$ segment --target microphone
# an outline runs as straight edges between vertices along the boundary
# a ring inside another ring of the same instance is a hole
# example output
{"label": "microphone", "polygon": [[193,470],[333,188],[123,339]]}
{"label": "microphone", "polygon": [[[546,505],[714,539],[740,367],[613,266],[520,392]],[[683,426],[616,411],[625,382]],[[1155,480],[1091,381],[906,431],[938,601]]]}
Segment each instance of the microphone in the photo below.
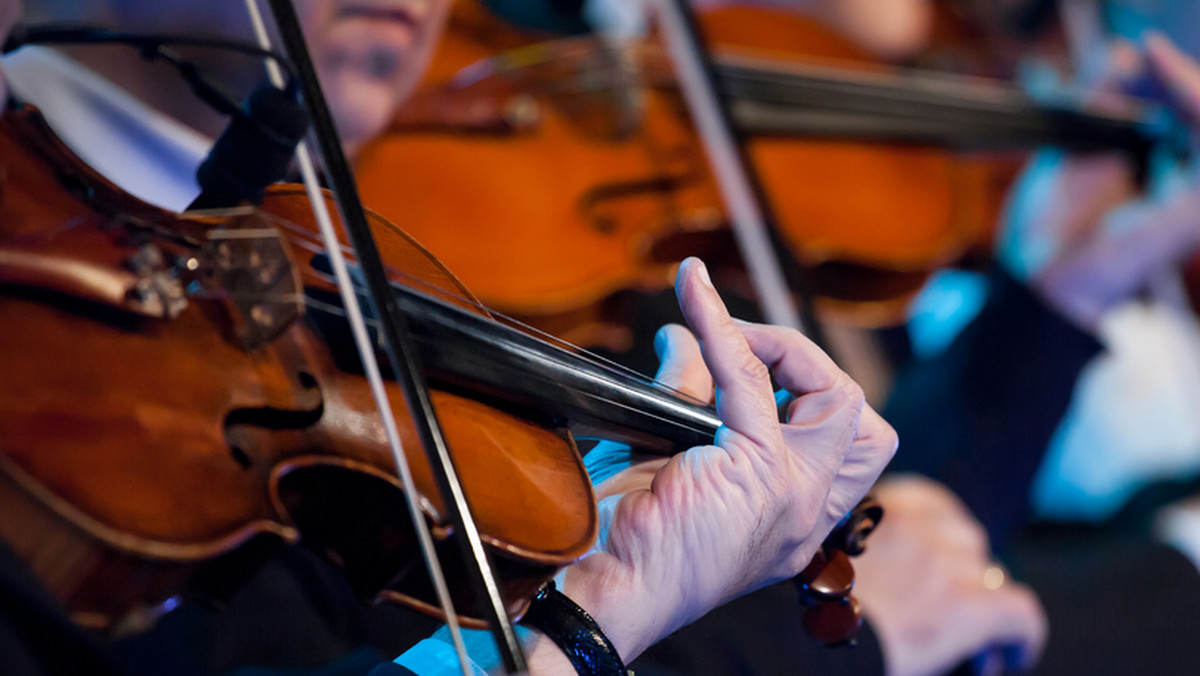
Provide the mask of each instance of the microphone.
{"label": "microphone", "polygon": [[296,147],[308,129],[308,117],[295,89],[281,90],[267,83],[258,87],[233,115],[230,124],[214,144],[207,157],[197,170],[196,177],[201,189],[199,196],[189,205],[188,210],[234,207],[245,202],[257,204],[262,201],[266,187],[282,179],[287,172]]}

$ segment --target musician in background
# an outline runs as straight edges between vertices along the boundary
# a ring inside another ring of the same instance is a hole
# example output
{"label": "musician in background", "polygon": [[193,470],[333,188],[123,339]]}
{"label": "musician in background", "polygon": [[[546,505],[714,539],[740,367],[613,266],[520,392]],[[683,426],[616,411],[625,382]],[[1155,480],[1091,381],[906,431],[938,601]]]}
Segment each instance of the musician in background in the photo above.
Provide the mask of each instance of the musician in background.
{"label": "musician in background", "polygon": [[[1183,555],[1196,551],[1195,511],[1176,510],[1157,543],[1149,535],[1156,505],[1192,489],[1196,454],[1194,392],[1200,384],[1193,317],[1169,300],[1170,278],[1200,243],[1200,188],[1192,171],[1161,172],[1153,165],[1147,192],[1139,194],[1124,158],[1100,155],[1075,157],[1048,150],[1035,157],[1011,200],[998,249],[1001,265],[987,281],[982,311],[948,347],[927,350],[927,360],[902,375],[886,411],[906,439],[897,467],[925,472],[948,483],[984,522],[993,541],[1042,594],[1050,615],[1052,638],[1045,656],[1047,671],[1193,673],[1200,665],[1200,651],[1192,638],[1200,629],[1193,609],[1200,592],[1198,570]],[[1153,75],[1194,133],[1200,96],[1200,68],[1162,36],[1140,35]],[[1127,46],[1112,51],[1100,93],[1119,90],[1142,70],[1143,56]],[[1030,483],[1041,518],[1090,518],[1090,527],[1042,526],[1028,533]],[[1184,481],[1152,490],[1125,504],[1149,475],[1173,476]],[[1153,579],[1145,586],[1113,585],[1112,579]]]}
{"label": "musician in background", "polygon": [[[25,48],[3,59],[15,92],[41,104],[50,122],[83,159],[133,194],[165,208],[181,210],[198,194],[194,171],[228,120],[199,102],[184,81],[163,64],[146,62],[133,50],[121,46],[89,47]],[[297,2],[297,11],[312,47],[312,54],[346,148],[351,153],[386,126],[400,102],[411,94],[429,61],[444,26],[451,0],[393,0],[357,3],[329,0]],[[132,31],[234,36],[253,41],[249,19],[240,1],[201,2],[182,10],[184,2],[149,0],[35,0],[28,3],[24,21],[77,20],[122,27]],[[201,62],[214,79],[242,97],[264,80],[265,71],[259,58],[180,48],[180,53]]]}
{"label": "musician in background", "polygon": [[[1033,496],[1035,509],[1044,518],[1101,522],[1114,516],[1141,491],[1159,484],[1184,482],[1200,475],[1200,425],[1194,412],[1200,407],[1200,328],[1178,271],[1192,247],[1184,241],[1166,265],[1147,275],[1138,296],[1115,305],[1096,321],[1096,331],[1107,351],[1084,371],[1064,424],[1049,449],[1046,465],[1040,471]],[[1127,167],[1110,157],[1084,164],[1045,157],[1031,169],[1030,180],[1054,181],[1072,192],[1059,199],[1078,203],[1077,210],[1098,209],[1108,201],[1127,202],[1094,227],[1105,233],[1139,232],[1143,212],[1196,185],[1196,157],[1180,160],[1160,156],[1151,167],[1148,196],[1138,199],[1131,193]],[[1200,56],[1200,6],[1193,2],[1149,3],[1135,0],[1107,3],[1106,19],[1114,34],[1134,41],[1147,31],[1159,29],[1193,58]],[[1045,252],[1071,245],[1057,237],[1057,227],[1028,216],[1055,202],[1044,193],[1025,191],[1014,206],[1006,255],[1009,267],[1021,273],[1037,272]],[[1127,48],[1092,56],[1099,68],[1131,68]],[[1137,93],[1161,97],[1165,94],[1152,87],[1134,86]],[[1085,188],[1082,177],[1088,175],[1095,190]]]}

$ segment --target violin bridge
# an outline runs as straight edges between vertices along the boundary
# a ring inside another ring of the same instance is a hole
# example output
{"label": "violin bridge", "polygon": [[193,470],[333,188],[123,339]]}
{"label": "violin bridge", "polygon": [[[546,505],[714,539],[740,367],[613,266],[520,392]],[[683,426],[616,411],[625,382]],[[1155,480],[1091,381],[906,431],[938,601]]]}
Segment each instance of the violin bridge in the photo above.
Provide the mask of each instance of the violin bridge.
{"label": "violin bridge", "polygon": [[250,211],[227,222],[220,228],[209,230],[201,255],[187,260],[184,265],[191,271],[201,273],[193,284],[205,293],[225,298],[231,307],[236,324],[236,332],[246,351],[252,351],[272,341],[304,313],[303,291],[299,271],[296,267],[284,235],[264,219],[258,212]]}

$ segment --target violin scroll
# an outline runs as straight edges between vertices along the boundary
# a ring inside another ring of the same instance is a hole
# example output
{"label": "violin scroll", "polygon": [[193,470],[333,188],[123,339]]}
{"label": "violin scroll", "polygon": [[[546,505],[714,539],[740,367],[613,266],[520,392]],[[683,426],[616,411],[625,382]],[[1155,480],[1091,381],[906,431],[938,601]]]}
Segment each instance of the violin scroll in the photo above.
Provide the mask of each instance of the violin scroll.
{"label": "violin scroll", "polygon": [[854,641],[862,621],[860,604],[852,594],[854,582],[854,570],[849,558],[861,554],[865,549],[865,541],[883,519],[883,507],[869,494],[842,521],[828,536],[810,563],[795,580],[800,593],[801,601],[806,607],[802,624],[810,636],[826,645],[837,645]]}

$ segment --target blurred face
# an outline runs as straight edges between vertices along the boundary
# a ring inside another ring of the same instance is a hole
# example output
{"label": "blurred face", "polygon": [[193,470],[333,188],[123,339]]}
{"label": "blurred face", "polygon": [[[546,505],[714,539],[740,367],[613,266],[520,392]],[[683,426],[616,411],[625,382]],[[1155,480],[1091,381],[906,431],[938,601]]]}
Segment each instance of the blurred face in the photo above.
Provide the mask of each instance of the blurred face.
{"label": "blurred face", "polygon": [[[345,143],[351,151],[384,129],[398,106],[412,93],[428,64],[442,32],[452,0],[292,0],[305,32],[314,63]],[[31,9],[52,8],[44,18],[111,23],[126,30],[210,34],[253,39],[244,0],[30,0]],[[259,7],[266,13],[267,2],[259,0]],[[240,69],[247,62],[234,61]]]}
{"label": "blurred face", "polygon": [[348,150],[352,151],[384,129],[400,104],[410,96],[428,65],[441,34],[452,0],[297,0],[296,4],[322,85]]}

